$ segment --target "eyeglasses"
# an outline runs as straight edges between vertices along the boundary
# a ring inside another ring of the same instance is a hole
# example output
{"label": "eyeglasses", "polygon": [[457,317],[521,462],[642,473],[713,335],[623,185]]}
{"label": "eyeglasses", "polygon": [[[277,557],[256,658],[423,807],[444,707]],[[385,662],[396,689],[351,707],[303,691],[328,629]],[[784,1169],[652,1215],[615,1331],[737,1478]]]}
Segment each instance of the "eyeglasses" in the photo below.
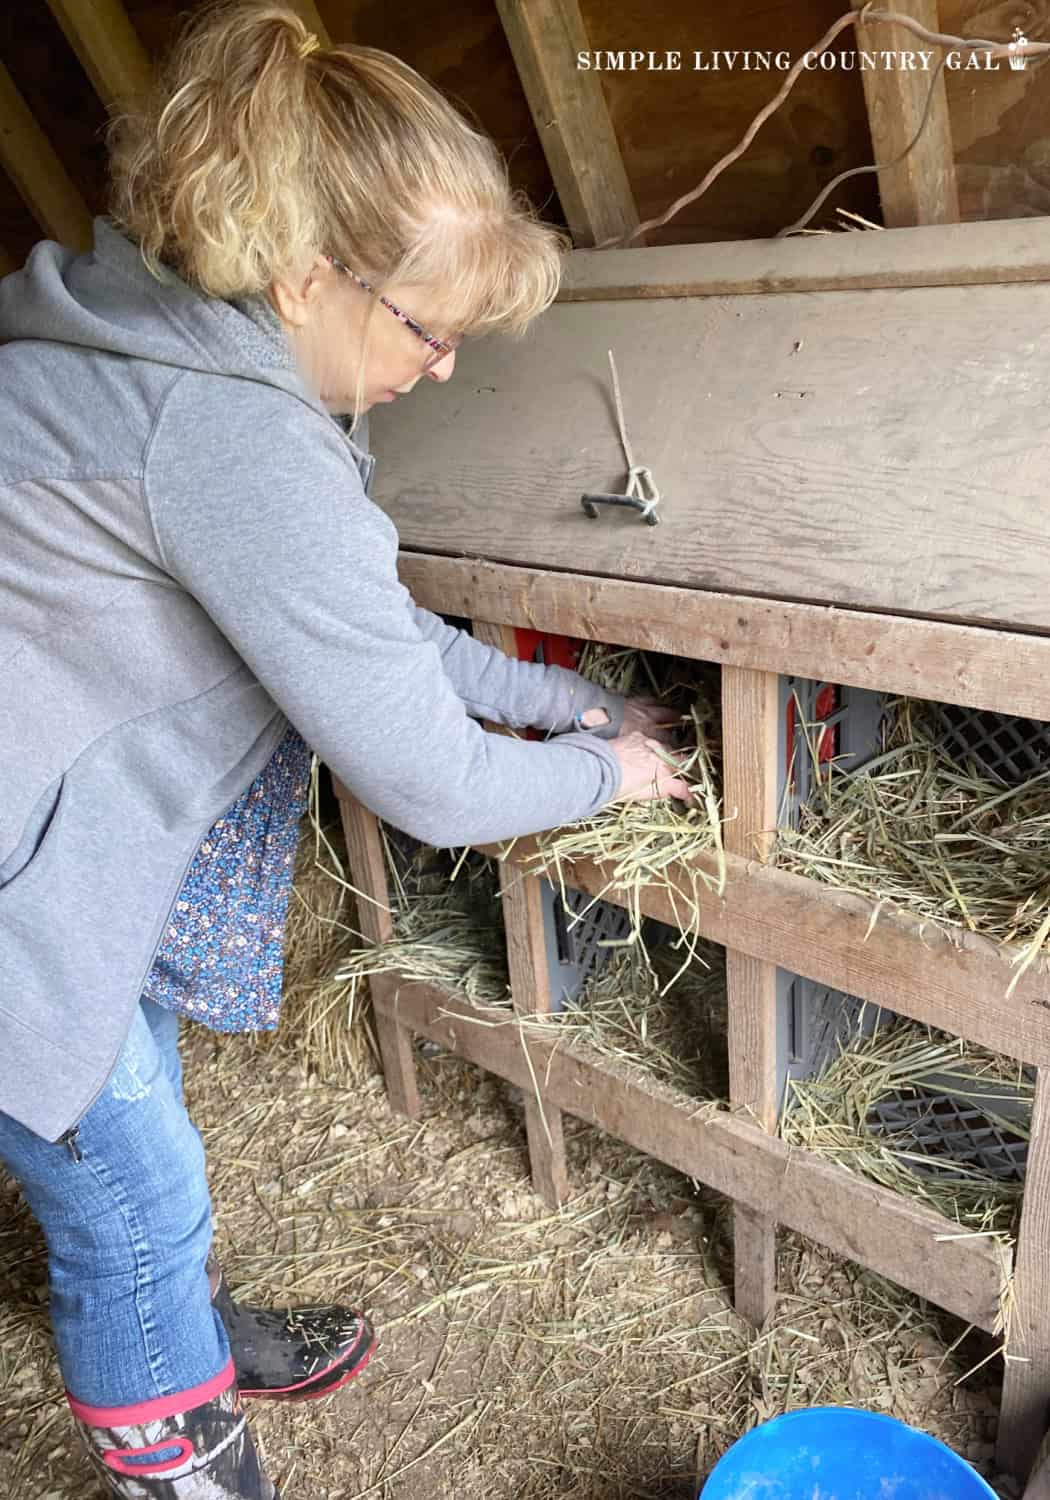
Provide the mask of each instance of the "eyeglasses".
{"label": "eyeglasses", "polygon": [[376,292],[372,285],[359,276],[342,262],[330,254],[324,257],[338,271],[348,276],[365,291],[373,295],[433,351],[426,358],[423,368],[424,372],[430,370],[458,348],[464,339],[462,334],[453,335],[448,339],[443,340],[426,332],[422,326],[383,295]]}

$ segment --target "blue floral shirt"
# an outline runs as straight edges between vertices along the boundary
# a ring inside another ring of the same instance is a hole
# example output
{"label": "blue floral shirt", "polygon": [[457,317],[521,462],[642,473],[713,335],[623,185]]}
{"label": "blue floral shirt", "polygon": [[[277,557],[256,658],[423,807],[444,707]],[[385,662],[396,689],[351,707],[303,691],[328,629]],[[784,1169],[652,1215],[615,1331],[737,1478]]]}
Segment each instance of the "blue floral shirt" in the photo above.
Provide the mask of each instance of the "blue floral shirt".
{"label": "blue floral shirt", "polygon": [[301,818],[306,809],[312,753],[296,730],[290,727],[268,763],[248,788],[214,824],[198,848],[175,901],[143,992],[146,999],[222,1031],[273,1030],[277,1024],[282,990],[284,930]]}

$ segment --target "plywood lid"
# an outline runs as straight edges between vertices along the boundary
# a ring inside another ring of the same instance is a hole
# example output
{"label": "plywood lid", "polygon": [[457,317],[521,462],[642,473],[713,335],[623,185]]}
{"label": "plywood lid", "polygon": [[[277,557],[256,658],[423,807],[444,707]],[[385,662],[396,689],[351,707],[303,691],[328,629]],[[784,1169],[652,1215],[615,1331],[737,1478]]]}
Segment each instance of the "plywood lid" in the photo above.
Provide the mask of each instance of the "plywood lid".
{"label": "plywood lid", "polygon": [[[374,497],[397,524],[403,548],[715,590],[1050,630],[1050,547],[1046,492],[1050,476],[1050,284],[1035,283],[556,304],[520,342],[494,336],[463,348],[447,385],[423,379],[412,394],[372,412],[372,441],[378,460]],[[650,528],[628,510],[587,519],[579,502],[583,491],[623,489],[626,471],[616,427],[607,354],[615,352],[635,460],[650,465],[662,492],[661,525]]]}

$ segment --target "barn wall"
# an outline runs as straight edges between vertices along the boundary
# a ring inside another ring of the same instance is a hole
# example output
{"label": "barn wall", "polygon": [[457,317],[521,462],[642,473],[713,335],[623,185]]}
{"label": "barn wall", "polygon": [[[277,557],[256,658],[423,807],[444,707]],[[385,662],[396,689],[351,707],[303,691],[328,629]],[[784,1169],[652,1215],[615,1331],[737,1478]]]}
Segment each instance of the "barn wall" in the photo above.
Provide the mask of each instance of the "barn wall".
{"label": "barn wall", "polygon": [[[698,72],[691,67],[693,52],[786,50],[794,57],[813,45],[843,8],[841,0],[743,0],[730,7],[697,6],[689,0],[580,0],[591,50],[681,51],[687,64],[680,72],[601,73],[601,83],[641,217],[656,217],[735,142],[782,82],[783,72],[741,69]],[[394,50],[432,79],[494,137],[510,163],[511,177],[554,223],[564,220],[493,0],[316,0],[331,36]],[[835,174],[871,161],[872,150],[859,73],[840,70],[803,74],[785,105],[763,127],[749,150],[700,201],[650,237],[651,244],[768,236],[796,218]],[[1050,213],[1050,68],[1032,63],[1024,73],[948,73],[947,86],[963,218],[974,219]],[[0,8],[0,56],[93,212],[105,209],[104,110],[44,0]],[[1033,39],[1050,39],[1046,4],[941,0],[941,26],[961,34],[1007,37],[1017,24]],[[169,0],[125,0],[135,28],[151,57],[161,54],[188,7]],[[11,183],[0,174],[0,242],[19,260],[41,232]],[[835,204],[876,219],[880,216],[875,178],[870,173],[842,185],[817,223],[829,223]],[[849,30],[834,45],[852,46]]]}

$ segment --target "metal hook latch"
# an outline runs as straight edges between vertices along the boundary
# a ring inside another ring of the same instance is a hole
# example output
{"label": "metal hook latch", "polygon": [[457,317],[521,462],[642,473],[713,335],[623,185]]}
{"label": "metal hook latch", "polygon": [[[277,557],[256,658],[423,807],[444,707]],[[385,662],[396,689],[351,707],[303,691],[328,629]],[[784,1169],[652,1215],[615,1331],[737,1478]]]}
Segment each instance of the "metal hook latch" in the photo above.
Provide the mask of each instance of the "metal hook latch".
{"label": "metal hook latch", "polygon": [[581,505],[586,515],[594,520],[599,516],[597,506],[601,504],[632,508],[638,511],[649,526],[656,526],[659,522],[656,506],[660,496],[647,466],[637,466],[630,469],[627,494],[601,493],[586,493],[581,496]]}

